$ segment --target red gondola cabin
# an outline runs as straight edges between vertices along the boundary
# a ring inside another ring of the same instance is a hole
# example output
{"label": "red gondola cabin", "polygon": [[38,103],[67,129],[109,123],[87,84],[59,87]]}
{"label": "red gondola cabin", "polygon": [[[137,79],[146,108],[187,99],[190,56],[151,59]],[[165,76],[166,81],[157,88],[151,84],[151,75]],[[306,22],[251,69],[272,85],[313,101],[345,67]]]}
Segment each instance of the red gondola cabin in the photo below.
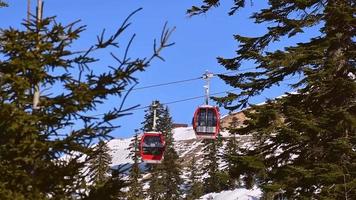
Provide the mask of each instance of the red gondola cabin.
{"label": "red gondola cabin", "polygon": [[162,133],[158,132],[148,132],[144,133],[141,139],[140,146],[140,153],[143,161],[147,163],[161,163],[162,160],[164,155],[165,147],[165,142]]}
{"label": "red gondola cabin", "polygon": [[214,106],[207,105],[203,105],[203,106],[198,107],[194,114],[193,121],[193,127],[197,138],[202,139],[215,139],[218,134],[220,130],[220,116],[218,107]]}

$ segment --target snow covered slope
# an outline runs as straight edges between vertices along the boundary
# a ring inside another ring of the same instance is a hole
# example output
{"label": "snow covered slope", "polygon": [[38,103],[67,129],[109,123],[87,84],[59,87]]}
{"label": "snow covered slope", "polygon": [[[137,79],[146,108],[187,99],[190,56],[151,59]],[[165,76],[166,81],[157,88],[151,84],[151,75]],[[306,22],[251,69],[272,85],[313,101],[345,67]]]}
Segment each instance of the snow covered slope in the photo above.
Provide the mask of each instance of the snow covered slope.
{"label": "snow covered slope", "polygon": [[175,141],[180,141],[187,140],[196,139],[196,137],[192,127],[189,127],[185,128],[177,128],[173,130],[173,136]]}
{"label": "snow covered slope", "polygon": [[[108,146],[111,150],[110,155],[111,153],[112,159],[112,166],[123,165],[125,164],[132,163],[132,160],[128,158],[127,159],[129,152],[128,148],[132,138],[128,138],[124,139],[114,139],[108,142]],[[177,128],[173,130],[173,135],[176,142],[175,143],[177,148],[180,149],[184,150],[186,152],[187,145],[185,145],[185,143],[189,143],[194,141],[198,143],[199,143],[196,139],[194,132],[192,127],[189,127],[185,128]]]}
{"label": "snow covered slope", "polygon": [[[175,148],[180,158],[180,162],[183,168],[183,178],[187,178],[185,174],[189,174],[186,168],[194,155],[197,160],[197,165],[203,165],[203,151],[202,153],[203,145],[202,140],[196,139],[192,126],[186,128],[177,128],[173,130],[173,136],[175,140]],[[129,151],[128,149],[132,138],[125,139],[114,139],[108,142],[108,147],[111,149],[112,163],[111,167],[115,168],[119,166],[129,169],[131,166],[132,160],[128,158]],[[261,195],[261,191],[258,189],[248,190],[241,188],[230,191],[223,191],[219,193],[213,193],[207,194],[200,198],[202,200],[214,199],[219,200],[255,200],[259,199]],[[240,145],[246,146],[250,146],[250,136],[238,136],[237,138],[241,144]],[[222,136],[225,137],[229,137],[229,133],[223,131]],[[139,167],[145,171],[145,164],[142,163]],[[147,173],[143,177],[148,177],[151,175]]]}
{"label": "snow covered slope", "polygon": [[[175,140],[175,148],[177,152],[181,159],[181,164],[183,168],[187,166],[191,160],[194,155],[200,164],[203,156],[202,150],[204,146],[201,140],[196,139],[195,134],[192,127],[188,127],[186,128],[177,128],[173,130],[173,136]],[[127,138],[125,139],[114,139],[108,142],[108,146],[111,150],[112,162],[111,166],[116,167],[124,165],[130,166],[132,160],[128,158],[129,151],[128,149],[132,138]],[[250,141],[252,136],[237,136],[237,140],[238,139],[242,146],[246,146],[246,147],[251,145]],[[230,136],[228,132],[221,132],[222,137],[228,137]]]}
{"label": "snow covered slope", "polygon": [[128,148],[132,138],[127,138],[129,139],[114,139],[108,142],[107,144],[108,146],[111,150],[110,154],[112,157],[112,166],[123,165],[123,164],[132,163],[132,160],[128,158],[127,159],[129,152]]}

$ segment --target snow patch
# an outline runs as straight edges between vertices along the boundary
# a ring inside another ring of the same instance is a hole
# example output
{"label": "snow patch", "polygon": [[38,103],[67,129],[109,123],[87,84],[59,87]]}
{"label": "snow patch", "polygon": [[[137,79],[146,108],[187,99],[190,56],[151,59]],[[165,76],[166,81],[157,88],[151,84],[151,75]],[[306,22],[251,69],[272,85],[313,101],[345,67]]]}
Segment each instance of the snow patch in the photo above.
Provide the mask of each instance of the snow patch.
{"label": "snow patch", "polygon": [[173,129],[173,136],[175,141],[179,141],[186,140],[196,139],[195,133],[194,132],[193,127],[188,127],[186,128],[177,128]]}
{"label": "snow patch", "polygon": [[132,138],[128,138],[126,139],[116,139],[110,140],[107,144],[111,151],[110,150],[110,154],[112,157],[112,162],[111,166],[115,166],[129,163],[133,163],[132,159],[126,157],[128,156],[130,151],[128,149]]}
{"label": "snow patch", "polygon": [[185,151],[182,153],[181,153],[180,157],[184,157],[186,154],[195,149],[200,145],[202,144],[199,142],[194,142],[189,148],[189,149]]}
{"label": "snow patch", "polygon": [[210,193],[205,195],[198,199],[203,200],[258,200],[260,199],[262,195],[262,191],[259,189],[255,187],[254,189],[248,190],[244,188],[239,188],[239,189],[223,191],[219,193]]}

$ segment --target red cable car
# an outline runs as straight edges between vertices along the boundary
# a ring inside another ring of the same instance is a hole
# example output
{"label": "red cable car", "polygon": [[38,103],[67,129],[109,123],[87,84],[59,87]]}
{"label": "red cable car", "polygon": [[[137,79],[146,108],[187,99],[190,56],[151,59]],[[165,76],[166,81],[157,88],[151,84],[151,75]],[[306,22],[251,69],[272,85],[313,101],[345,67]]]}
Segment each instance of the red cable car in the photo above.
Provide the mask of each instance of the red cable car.
{"label": "red cable car", "polygon": [[207,105],[203,105],[198,107],[194,114],[193,121],[193,128],[198,139],[216,139],[216,137],[220,131],[220,116],[218,107],[214,106]]}
{"label": "red cable car", "polygon": [[147,163],[161,163],[162,160],[164,155],[165,147],[165,143],[163,134],[159,132],[147,132],[143,134],[143,135],[140,142],[140,153],[143,161]]}

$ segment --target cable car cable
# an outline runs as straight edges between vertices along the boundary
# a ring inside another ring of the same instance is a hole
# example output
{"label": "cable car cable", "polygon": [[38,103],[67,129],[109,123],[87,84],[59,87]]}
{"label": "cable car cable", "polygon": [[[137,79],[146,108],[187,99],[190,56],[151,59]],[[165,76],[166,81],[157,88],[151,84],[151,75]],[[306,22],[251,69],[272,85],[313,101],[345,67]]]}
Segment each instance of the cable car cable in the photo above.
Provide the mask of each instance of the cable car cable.
{"label": "cable car cable", "polygon": [[[136,90],[139,90],[151,88],[163,86],[175,84],[180,83],[193,81],[201,79],[201,77],[197,77],[199,78],[195,78],[189,79],[181,80],[170,82],[158,84],[156,84],[145,86],[134,88],[130,91]],[[125,91],[129,91],[127,90],[122,90]]]}
{"label": "cable car cable", "polygon": [[[160,104],[165,105],[166,105],[178,103],[188,101],[206,97],[206,95],[200,95],[202,96],[197,96],[184,99],[174,101],[163,103]],[[211,93],[211,95],[223,94],[223,93],[235,91],[240,89],[239,88],[235,88],[235,89],[228,90],[220,92]],[[144,106],[131,109],[129,110],[132,111],[141,110],[149,108],[152,105],[147,105],[149,106]],[[299,77],[292,77],[284,80],[285,81],[301,78]],[[91,115],[94,116],[100,116],[105,114],[97,114],[95,115]]]}
{"label": "cable car cable", "polygon": [[[200,95],[202,96],[197,96],[184,99],[173,101],[168,102],[164,103],[160,103],[163,105],[166,105],[178,103],[192,100],[203,98],[205,98],[205,95]],[[235,91],[240,89],[230,89],[232,90],[228,90],[220,92],[213,93],[210,95],[214,95]],[[132,109],[130,111],[140,110],[145,109],[150,107],[150,104],[149,106],[145,106]]]}
{"label": "cable car cable", "polygon": [[[165,105],[166,105],[178,103],[187,101],[203,98],[207,97],[204,95],[200,95],[202,96],[197,96],[184,99],[174,101],[163,103],[160,104]],[[227,90],[220,92],[211,93],[211,95],[224,94],[222,93],[232,92],[237,90],[241,90],[238,88],[234,88],[236,89]],[[132,111],[136,110],[140,110],[145,109],[150,107],[150,104],[149,106],[145,106],[132,109]],[[292,78],[288,78],[283,81],[286,81],[296,79],[299,77],[290,77]]]}
{"label": "cable car cable", "polygon": [[[131,91],[147,89],[150,88],[159,87],[163,86],[176,84],[181,83],[194,81],[202,79],[204,79],[204,77],[202,76],[198,76],[200,77],[197,77],[189,79],[180,80],[164,83],[154,84],[140,87],[134,88],[131,89]],[[247,70],[256,69],[251,67],[252,68],[248,68],[240,70],[235,70],[230,72],[220,73],[212,73],[213,75],[213,77],[215,77],[219,75],[224,75],[233,73],[247,71]],[[125,89],[127,90],[123,90],[123,92],[129,91],[129,89]]]}

